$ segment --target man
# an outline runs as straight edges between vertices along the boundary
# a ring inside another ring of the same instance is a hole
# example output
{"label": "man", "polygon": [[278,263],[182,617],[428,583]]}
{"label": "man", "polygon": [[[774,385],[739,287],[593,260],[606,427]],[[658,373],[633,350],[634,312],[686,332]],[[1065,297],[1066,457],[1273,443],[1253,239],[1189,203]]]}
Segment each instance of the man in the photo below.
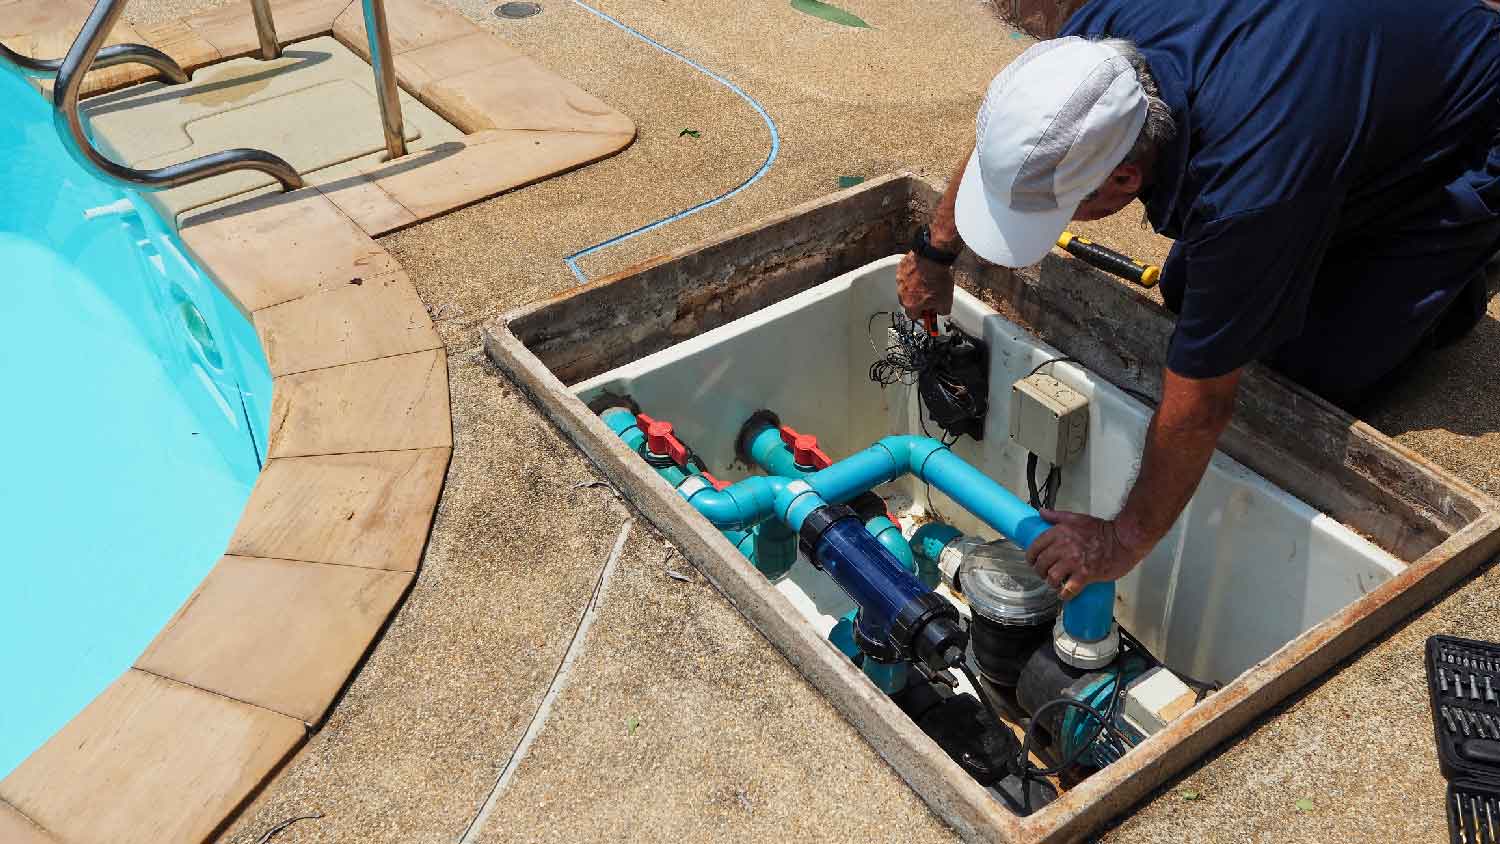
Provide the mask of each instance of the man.
{"label": "man", "polygon": [[1027,551],[1031,565],[1068,599],[1091,582],[1121,578],[1169,531],[1194,491],[1231,416],[1243,366],[1260,359],[1329,399],[1348,405],[1363,399],[1415,352],[1461,337],[1482,316],[1485,305],[1484,265],[1500,244],[1500,16],[1477,0],[1306,0],[1094,0],[1074,15],[1059,38],[1032,46],[993,80],[978,116],[976,147],[956,173],[931,222],[898,270],[901,302],[910,315],[951,310],[952,279],[947,266],[965,245],[990,262],[1021,267],[1041,260],[1069,220],[1101,219],[1140,197],[1153,227],[1176,241],[1163,269],[1161,290],[1177,321],[1167,356],[1161,400],[1147,431],[1139,476],[1115,518],[1043,511],[1055,525]]}

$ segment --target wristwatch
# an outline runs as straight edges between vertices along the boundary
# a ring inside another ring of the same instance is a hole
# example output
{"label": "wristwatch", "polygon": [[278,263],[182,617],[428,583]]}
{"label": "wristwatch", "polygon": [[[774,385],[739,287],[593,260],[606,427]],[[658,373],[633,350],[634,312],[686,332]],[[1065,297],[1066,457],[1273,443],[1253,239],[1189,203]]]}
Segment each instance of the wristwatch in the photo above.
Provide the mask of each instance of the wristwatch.
{"label": "wristwatch", "polygon": [[952,265],[959,257],[960,252],[949,252],[938,249],[931,243],[929,226],[924,225],[917,229],[912,242],[911,250],[921,257],[945,266]]}

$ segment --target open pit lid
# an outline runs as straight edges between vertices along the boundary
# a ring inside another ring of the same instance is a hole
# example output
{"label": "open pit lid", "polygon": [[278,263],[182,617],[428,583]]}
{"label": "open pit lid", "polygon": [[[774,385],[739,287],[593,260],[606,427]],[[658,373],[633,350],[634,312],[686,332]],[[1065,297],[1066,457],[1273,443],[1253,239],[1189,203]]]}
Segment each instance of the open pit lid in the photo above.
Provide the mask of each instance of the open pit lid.
{"label": "open pit lid", "polygon": [[952,543],[945,553],[953,551],[962,555],[958,575],[959,585],[975,613],[993,622],[1007,625],[1028,626],[1050,621],[1056,616],[1060,603],[1059,595],[1027,564],[1024,551],[1005,539],[988,542],[965,538]]}

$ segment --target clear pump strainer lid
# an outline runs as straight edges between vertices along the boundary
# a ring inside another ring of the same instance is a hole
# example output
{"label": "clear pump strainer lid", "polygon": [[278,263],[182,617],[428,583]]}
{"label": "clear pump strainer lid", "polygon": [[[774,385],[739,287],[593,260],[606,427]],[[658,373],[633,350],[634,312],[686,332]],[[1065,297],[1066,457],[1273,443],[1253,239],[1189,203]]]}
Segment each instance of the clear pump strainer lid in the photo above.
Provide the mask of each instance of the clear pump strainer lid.
{"label": "clear pump strainer lid", "polygon": [[1059,595],[1027,564],[1023,550],[1005,539],[988,542],[965,538],[950,544],[943,553],[955,552],[961,555],[958,573],[959,585],[975,613],[995,623],[1019,626],[1029,626],[1052,621],[1061,605]]}

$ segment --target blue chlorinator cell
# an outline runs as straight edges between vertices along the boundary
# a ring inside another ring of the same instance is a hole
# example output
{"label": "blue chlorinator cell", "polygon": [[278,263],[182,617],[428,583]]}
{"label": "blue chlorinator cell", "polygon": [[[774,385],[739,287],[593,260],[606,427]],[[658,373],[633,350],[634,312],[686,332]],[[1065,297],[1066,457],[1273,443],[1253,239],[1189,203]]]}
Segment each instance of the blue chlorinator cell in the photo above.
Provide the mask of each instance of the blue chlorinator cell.
{"label": "blue chlorinator cell", "polygon": [[0,436],[0,677],[0,779],[127,669],[222,555],[262,463],[271,394],[271,377],[251,324],[186,255],[171,228],[136,194],[102,181],[73,162],[56,133],[46,101],[20,77],[0,67],[0,313],[0,383],[6,391]]}

